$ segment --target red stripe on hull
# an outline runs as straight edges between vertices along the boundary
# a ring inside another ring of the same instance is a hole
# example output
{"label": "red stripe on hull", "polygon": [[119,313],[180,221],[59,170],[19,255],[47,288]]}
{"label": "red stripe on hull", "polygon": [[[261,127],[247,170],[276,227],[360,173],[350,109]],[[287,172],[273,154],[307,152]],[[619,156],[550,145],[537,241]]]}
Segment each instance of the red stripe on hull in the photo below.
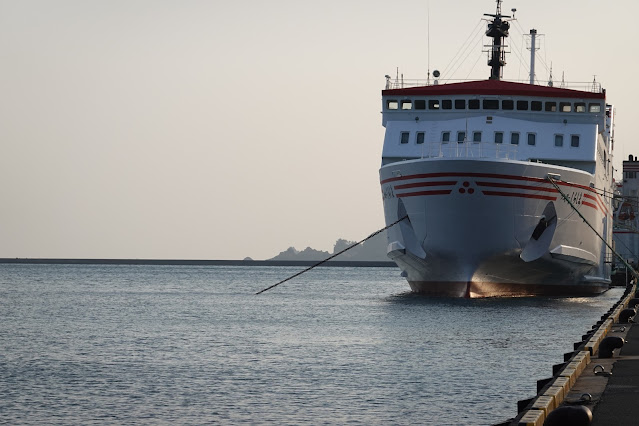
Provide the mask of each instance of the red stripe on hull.
{"label": "red stripe on hull", "polygon": [[596,209],[594,210],[598,210],[598,207],[594,204],[584,201],[582,201],[582,205],[583,205]]}
{"label": "red stripe on hull", "polygon": [[539,186],[534,186],[511,184],[506,183],[490,182],[475,182],[479,186],[494,187],[503,188],[522,189],[536,191],[550,192],[557,193],[558,191],[554,188],[545,187]]}
{"label": "red stripe on hull", "polygon": [[[488,178],[501,179],[516,180],[549,184],[548,180],[544,178],[530,177],[515,175],[511,175],[488,173],[476,173],[468,172],[464,173],[458,172],[440,172],[436,173],[419,174],[395,177],[382,180],[380,184],[404,180],[423,179],[446,177]],[[563,186],[578,188],[598,194],[596,190],[587,186],[578,184],[559,181],[557,184]]]}
{"label": "red stripe on hull", "polygon": [[556,197],[533,194],[527,194],[507,192],[495,191],[482,191],[483,194],[489,196],[500,196],[513,197],[530,198],[547,200],[554,201],[558,198]]}
{"label": "red stripe on hull", "polygon": [[398,185],[393,188],[396,190],[423,187],[437,186],[452,185],[456,185],[458,181],[436,181],[434,182],[424,182]]}
{"label": "red stripe on hull", "polygon": [[431,191],[422,191],[418,192],[401,194],[397,194],[398,199],[399,198],[406,197],[421,196],[440,195],[446,195],[450,194],[453,190],[435,190]]}

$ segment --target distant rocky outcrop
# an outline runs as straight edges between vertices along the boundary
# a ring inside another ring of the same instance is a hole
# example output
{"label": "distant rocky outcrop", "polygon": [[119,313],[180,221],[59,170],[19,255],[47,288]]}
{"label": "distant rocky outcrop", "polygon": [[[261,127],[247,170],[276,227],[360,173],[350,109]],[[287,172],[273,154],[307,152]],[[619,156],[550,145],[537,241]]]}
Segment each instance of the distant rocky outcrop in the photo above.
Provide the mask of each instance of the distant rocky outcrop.
{"label": "distant rocky outcrop", "polygon": [[[386,249],[387,245],[385,232],[374,237],[336,257],[331,260],[340,261],[387,261],[391,260],[386,256]],[[318,261],[323,260],[334,254],[339,252],[356,243],[357,242],[350,241],[343,239],[339,239],[335,242],[332,254],[326,251],[315,250],[309,247],[301,251],[291,247],[268,260],[277,260]]]}

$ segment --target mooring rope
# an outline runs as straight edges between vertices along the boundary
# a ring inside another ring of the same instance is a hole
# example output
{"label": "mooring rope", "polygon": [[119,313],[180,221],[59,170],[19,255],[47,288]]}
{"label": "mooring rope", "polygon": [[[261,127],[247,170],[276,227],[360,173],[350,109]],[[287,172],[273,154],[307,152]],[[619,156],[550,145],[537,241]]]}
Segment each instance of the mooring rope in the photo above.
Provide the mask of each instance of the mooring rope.
{"label": "mooring rope", "polygon": [[552,177],[548,176],[547,175],[547,179],[555,188],[561,195],[565,201],[567,201],[572,208],[581,218],[592,230],[602,241],[611,251],[616,257],[620,259],[623,263],[630,271],[635,278],[639,281],[639,273],[631,266],[628,263],[620,254],[615,251],[612,247],[595,229],[582,214],[574,205],[571,201],[563,192]]}
{"label": "mooring rope", "polygon": [[406,215],[396,221],[385,227],[371,234],[367,237],[360,241],[355,243],[348,247],[309,267],[304,270],[293,275],[254,294],[258,295],[271,289],[302,274],[315,268],[343,253],[353,248],[386,230],[397,224],[409,216]]}

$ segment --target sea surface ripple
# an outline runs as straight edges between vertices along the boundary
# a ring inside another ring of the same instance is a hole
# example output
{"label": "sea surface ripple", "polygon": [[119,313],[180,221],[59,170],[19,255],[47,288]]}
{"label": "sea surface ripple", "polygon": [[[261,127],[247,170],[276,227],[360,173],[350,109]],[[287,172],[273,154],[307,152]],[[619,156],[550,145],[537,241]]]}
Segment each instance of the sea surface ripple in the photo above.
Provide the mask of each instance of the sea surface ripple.
{"label": "sea surface ripple", "polygon": [[146,424],[169,423],[192,424],[214,423],[227,424],[493,424],[516,416],[516,401],[536,395],[536,381],[551,375],[552,367],[623,293],[618,288],[594,298],[430,299],[406,292],[408,287],[395,268],[318,268],[257,297],[254,293],[301,270],[291,267],[88,265],[0,265],[0,271],[0,424]]}

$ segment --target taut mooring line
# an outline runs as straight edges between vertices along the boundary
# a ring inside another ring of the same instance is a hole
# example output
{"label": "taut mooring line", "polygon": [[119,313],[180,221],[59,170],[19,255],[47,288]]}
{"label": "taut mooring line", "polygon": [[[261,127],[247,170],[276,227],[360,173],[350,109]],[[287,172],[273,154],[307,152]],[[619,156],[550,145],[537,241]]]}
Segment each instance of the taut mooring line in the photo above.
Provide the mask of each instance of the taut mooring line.
{"label": "taut mooring line", "polygon": [[567,201],[572,208],[591,229],[602,241],[611,251],[615,256],[619,258],[630,271],[633,276],[639,281],[639,273],[631,266],[628,263],[620,254],[615,251],[612,247],[595,229],[582,214],[574,205],[571,201],[563,192],[559,187],[556,182],[551,176],[547,176],[547,180],[554,186],[561,195],[565,201]]}
{"label": "taut mooring line", "polygon": [[407,215],[398,220],[383,228],[369,235],[369,236],[358,242],[353,244],[337,253],[332,255],[325,259],[309,267],[304,270],[293,275],[283,280],[260,291],[254,294],[258,295],[271,289],[302,274],[318,266],[343,253],[364,242],[378,234],[388,229],[397,224],[408,217]]}

